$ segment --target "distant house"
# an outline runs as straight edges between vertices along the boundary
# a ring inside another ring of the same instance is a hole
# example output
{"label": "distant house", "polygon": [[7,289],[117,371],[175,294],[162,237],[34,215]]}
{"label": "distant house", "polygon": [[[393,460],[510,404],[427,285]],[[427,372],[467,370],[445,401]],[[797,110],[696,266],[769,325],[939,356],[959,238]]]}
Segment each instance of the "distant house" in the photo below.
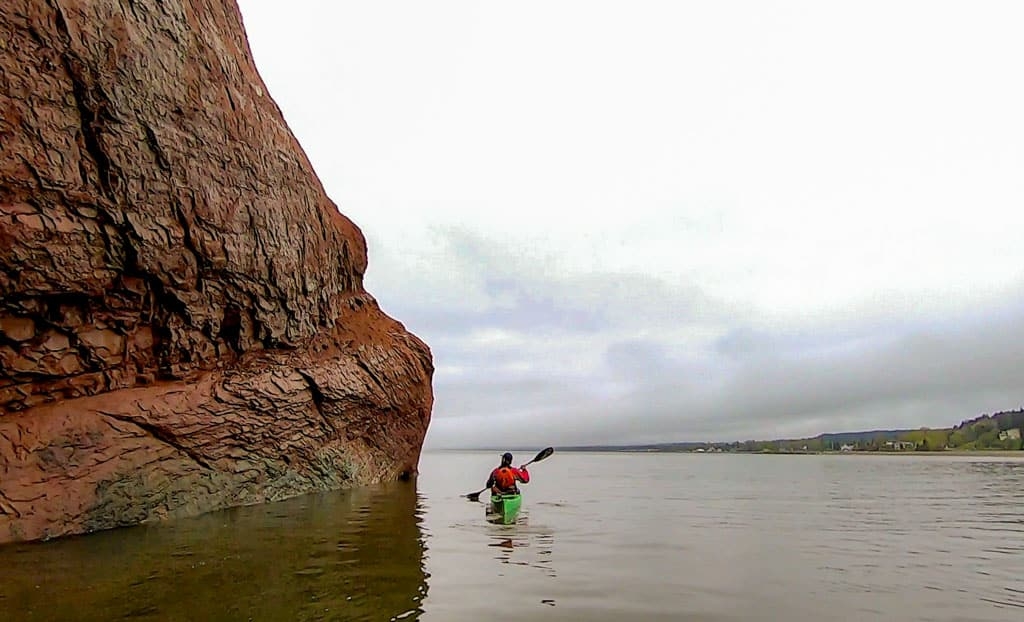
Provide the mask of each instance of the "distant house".
{"label": "distant house", "polygon": [[887,441],[884,445],[888,448],[897,451],[908,450],[912,450],[916,449],[916,443],[912,441]]}
{"label": "distant house", "polygon": [[1003,431],[999,433],[999,440],[1003,441],[1008,440],[1021,440],[1021,430],[1017,428],[1014,428]]}

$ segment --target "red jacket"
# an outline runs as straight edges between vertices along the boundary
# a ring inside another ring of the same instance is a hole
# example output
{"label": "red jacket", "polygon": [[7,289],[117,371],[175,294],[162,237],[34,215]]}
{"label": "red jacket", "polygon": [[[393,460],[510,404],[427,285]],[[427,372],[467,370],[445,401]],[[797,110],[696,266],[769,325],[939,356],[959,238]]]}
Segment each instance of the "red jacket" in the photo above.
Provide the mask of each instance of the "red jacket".
{"label": "red jacket", "polygon": [[498,467],[492,471],[486,485],[492,492],[497,494],[518,492],[517,482],[528,483],[530,480],[530,476],[526,468],[509,467]]}

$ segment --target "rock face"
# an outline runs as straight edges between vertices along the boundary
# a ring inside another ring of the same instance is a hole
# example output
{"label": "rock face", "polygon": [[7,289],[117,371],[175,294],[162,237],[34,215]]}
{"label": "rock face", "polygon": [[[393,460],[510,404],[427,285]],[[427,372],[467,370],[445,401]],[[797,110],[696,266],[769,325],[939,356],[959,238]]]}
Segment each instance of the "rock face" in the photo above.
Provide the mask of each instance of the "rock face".
{"label": "rock face", "polygon": [[427,346],[382,312],[361,284],[367,261],[363,234],[331,203],[257,73],[234,0],[4,0],[0,8],[0,542],[46,538],[284,498],[311,491],[397,478],[414,473],[432,408],[432,358]]}

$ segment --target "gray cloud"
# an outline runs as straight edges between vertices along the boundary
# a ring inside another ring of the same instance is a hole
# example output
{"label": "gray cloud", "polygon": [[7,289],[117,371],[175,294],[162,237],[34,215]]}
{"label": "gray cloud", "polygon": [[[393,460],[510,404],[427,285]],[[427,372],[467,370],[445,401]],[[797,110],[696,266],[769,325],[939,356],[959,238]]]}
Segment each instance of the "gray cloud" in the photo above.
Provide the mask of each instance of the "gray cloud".
{"label": "gray cloud", "polygon": [[737,317],[739,312],[708,296],[696,285],[674,285],[656,277],[642,274],[601,272],[569,273],[552,268],[545,257],[533,254],[521,243],[506,241],[499,245],[467,231],[450,227],[435,230],[433,239],[443,251],[432,254],[430,265],[422,264],[422,269],[445,274],[446,292],[432,292],[408,285],[415,278],[408,273],[408,267],[392,259],[405,251],[387,239],[374,239],[382,266],[371,263],[370,273],[380,289],[392,293],[379,300],[384,308],[412,329],[437,337],[465,334],[482,329],[501,329],[536,334],[601,332],[616,328],[715,322]]}
{"label": "gray cloud", "polygon": [[[947,424],[979,412],[1018,406],[1021,305],[997,307],[1023,275],[1022,210],[1023,83],[999,78],[1013,73],[1023,40],[1015,34],[1021,11],[1017,5],[969,12],[938,6],[928,12],[934,28],[917,29],[918,10],[889,11],[885,20],[843,13],[849,27],[837,30],[827,2],[790,11],[750,2],[741,21],[722,3],[661,3],[631,10],[585,5],[592,28],[577,29],[578,10],[554,11],[539,21],[495,3],[475,3],[472,11],[411,2],[400,14],[384,3],[268,2],[240,2],[254,56],[266,83],[333,199],[367,234],[370,258],[366,284],[385,310],[431,344],[437,365],[435,418],[427,442],[436,446],[493,444],[493,438],[530,444],[782,436],[852,428]],[[784,12],[793,27],[785,38],[765,26]],[[966,43],[948,46],[951,31]]]}
{"label": "gray cloud", "polygon": [[[983,412],[1020,406],[1024,401],[1024,296],[1002,306],[936,319],[905,317],[822,327],[751,328],[747,310],[738,309],[732,317],[722,308],[712,323],[696,325],[719,327],[706,341],[692,346],[676,337],[692,325],[693,316],[680,315],[676,321],[661,309],[648,313],[643,298],[604,297],[608,290],[598,286],[593,289],[566,287],[559,302],[585,310],[589,304],[622,312],[602,315],[602,328],[540,321],[550,329],[539,342],[527,328],[522,331],[523,341],[498,348],[478,346],[456,338],[441,353],[468,367],[456,382],[438,379],[439,407],[431,444],[439,446],[489,445],[493,437],[514,444],[565,444],[729,440],[804,435],[840,430],[948,425]],[[597,362],[579,369],[554,369],[543,367],[544,353],[567,349],[587,350]],[[544,290],[554,285],[534,275],[517,275],[515,291]],[[483,312],[478,321],[511,328],[500,316]],[[504,375],[500,367],[511,360],[526,364],[522,370]],[[650,318],[648,335],[636,338],[630,329]],[[618,275],[616,287],[629,290],[628,275]],[[555,303],[538,313],[560,313]],[[580,281],[602,283],[601,274]],[[628,307],[637,310],[631,318],[624,312]],[[665,298],[672,299],[672,289],[665,288]]]}
{"label": "gray cloud", "polygon": [[540,334],[565,331],[597,332],[608,326],[608,320],[598,311],[561,304],[550,297],[526,292],[526,282],[505,283],[499,286],[487,281],[484,290],[489,296],[507,299],[481,310],[426,308],[417,305],[415,300],[396,300],[391,307],[394,314],[409,324],[431,334],[440,335],[462,334],[482,329],[502,329],[512,331],[530,331]]}

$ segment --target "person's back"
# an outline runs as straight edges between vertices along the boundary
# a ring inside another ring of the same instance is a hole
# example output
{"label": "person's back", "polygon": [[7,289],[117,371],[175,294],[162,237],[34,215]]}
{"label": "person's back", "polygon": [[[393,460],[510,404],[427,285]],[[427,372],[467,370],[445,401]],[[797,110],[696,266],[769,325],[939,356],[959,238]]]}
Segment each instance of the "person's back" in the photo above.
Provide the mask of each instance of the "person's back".
{"label": "person's back", "polygon": [[513,458],[511,453],[506,453],[502,456],[501,465],[492,471],[488,480],[486,486],[491,489],[492,494],[519,494],[517,482],[528,483],[530,479],[529,474],[525,467],[519,468],[512,467],[511,464]]}

